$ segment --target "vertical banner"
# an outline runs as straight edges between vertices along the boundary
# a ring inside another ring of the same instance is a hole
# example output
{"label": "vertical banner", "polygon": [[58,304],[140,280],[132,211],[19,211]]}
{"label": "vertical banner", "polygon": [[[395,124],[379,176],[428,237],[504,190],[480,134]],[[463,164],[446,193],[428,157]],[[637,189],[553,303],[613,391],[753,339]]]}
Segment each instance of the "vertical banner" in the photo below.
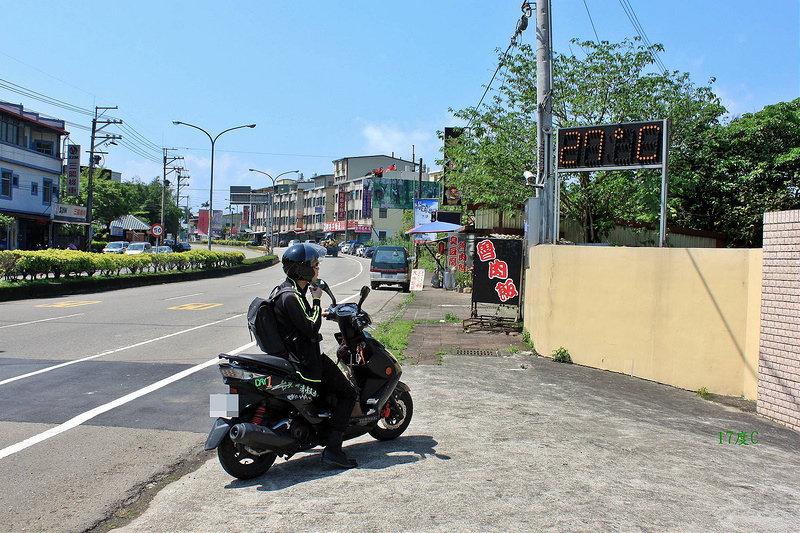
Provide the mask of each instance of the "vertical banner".
{"label": "vertical banner", "polygon": [[474,271],[473,276],[473,303],[478,302],[511,305],[519,305],[519,293],[521,286],[522,240],[516,239],[483,239],[476,242],[473,260]]}
{"label": "vertical banner", "polygon": [[242,225],[247,226],[249,226],[250,216],[250,207],[249,205],[245,205],[242,209]]}
{"label": "vertical banner", "polygon": [[207,235],[209,224],[209,213],[207,209],[200,209],[198,217],[198,234]]}
{"label": "vertical banner", "polygon": [[[423,199],[414,199],[413,203],[414,209],[414,226],[430,223],[433,219],[433,213],[438,212],[439,201],[435,198],[425,198]],[[414,234],[414,243],[434,241],[436,238],[436,233]]]}
{"label": "vertical banner", "polygon": [[212,227],[212,233],[217,233],[221,234],[223,226],[223,210],[213,210]]}
{"label": "vertical banner", "polygon": [[68,146],[67,179],[66,195],[78,195],[80,191],[80,146],[72,144]]}
{"label": "vertical banner", "polygon": [[338,215],[337,220],[346,220],[346,199],[345,184],[340,184],[339,188],[338,199]]}
{"label": "vertical banner", "polygon": [[299,188],[296,192],[296,208],[297,212],[296,219],[296,230],[302,230],[304,226],[304,217],[303,192]]}
{"label": "vertical banner", "polygon": [[362,206],[362,218],[372,218],[372,179],[363,179]]}
{"label": "vertical banner", "polygon": [[447,259],[447,266],[455,268],[459,272],[467,272],[467,263],[466,244],[465,240],[458,238],[458,236],[453,235],[448,238]]}

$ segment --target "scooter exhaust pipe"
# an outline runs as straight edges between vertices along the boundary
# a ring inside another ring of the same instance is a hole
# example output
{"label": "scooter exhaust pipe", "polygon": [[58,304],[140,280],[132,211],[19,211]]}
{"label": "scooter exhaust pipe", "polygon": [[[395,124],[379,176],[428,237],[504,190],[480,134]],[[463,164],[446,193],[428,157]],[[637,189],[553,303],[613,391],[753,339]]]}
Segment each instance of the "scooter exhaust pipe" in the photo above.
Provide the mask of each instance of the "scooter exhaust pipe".
{"label": "scooter exhaust pipe", "polygon": [[234,443],[243,445],[254,449],[263,450],[269,450],[278,454],[293,453],[297,450],[297,442],[290,436],[277,433],[271,429],[266,427],[249,423],[240,423],[231,427],[229,434],[231,439]]}

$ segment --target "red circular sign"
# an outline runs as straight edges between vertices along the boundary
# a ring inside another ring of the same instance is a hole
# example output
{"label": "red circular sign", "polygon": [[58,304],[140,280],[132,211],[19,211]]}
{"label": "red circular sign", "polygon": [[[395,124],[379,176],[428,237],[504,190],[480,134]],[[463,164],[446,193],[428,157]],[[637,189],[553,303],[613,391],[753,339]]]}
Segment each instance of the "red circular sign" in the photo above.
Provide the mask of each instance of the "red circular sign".
{"label": "red circular sign", "polygon": [[155,237],[161,237],[164,233],[164,227],[160,224],[153,224],[151,228],[151,234]]}

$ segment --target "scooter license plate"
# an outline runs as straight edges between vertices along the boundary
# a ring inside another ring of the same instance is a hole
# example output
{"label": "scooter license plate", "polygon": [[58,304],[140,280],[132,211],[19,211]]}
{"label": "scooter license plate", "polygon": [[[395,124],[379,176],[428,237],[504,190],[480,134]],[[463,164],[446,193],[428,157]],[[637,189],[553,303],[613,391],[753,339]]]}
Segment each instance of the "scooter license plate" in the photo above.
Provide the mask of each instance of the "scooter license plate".
{"label": "scooter license plate", "polygon": [[215,418],[221,417],[228,418],[239,417],[239,398],[238,394],[210,394],[210,417]]}

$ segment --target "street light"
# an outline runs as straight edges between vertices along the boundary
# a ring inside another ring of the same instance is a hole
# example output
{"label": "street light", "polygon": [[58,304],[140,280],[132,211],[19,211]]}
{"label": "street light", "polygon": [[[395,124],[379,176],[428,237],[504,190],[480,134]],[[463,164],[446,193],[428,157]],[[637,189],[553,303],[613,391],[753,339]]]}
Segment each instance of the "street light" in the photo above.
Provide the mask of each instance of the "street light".
{"label": "street light", "polygon": [[269,173],[255,169],[250,168],[249,171],[259,173],[265,175],[271,179],[272,183],[272,187],[269,192],[268,203],[269,203],[268,226],[267,232],[269,241],[269,251],[271,251],[273,247],[272,238],[272,197],[275,186],[276,181],[280,176],[291,173],[299,173],[299,170],[287,171],[277,175],[273,178]]}
{"label": "street light", "polygon": [[208,238],[208,249],[211,250],[211,234],[213,214],[213,190],[214,168],[215,141],[223,134],[230,131],[243,128],[255,128],[257,124],[244,125],[231,128],[225,130],[213,137],[205,130],[195,125],[175,120],[173,120],[173,124],[178,125],[185,125],[199,130],[207,135],[211,142],[211,171],[209,205]]}

